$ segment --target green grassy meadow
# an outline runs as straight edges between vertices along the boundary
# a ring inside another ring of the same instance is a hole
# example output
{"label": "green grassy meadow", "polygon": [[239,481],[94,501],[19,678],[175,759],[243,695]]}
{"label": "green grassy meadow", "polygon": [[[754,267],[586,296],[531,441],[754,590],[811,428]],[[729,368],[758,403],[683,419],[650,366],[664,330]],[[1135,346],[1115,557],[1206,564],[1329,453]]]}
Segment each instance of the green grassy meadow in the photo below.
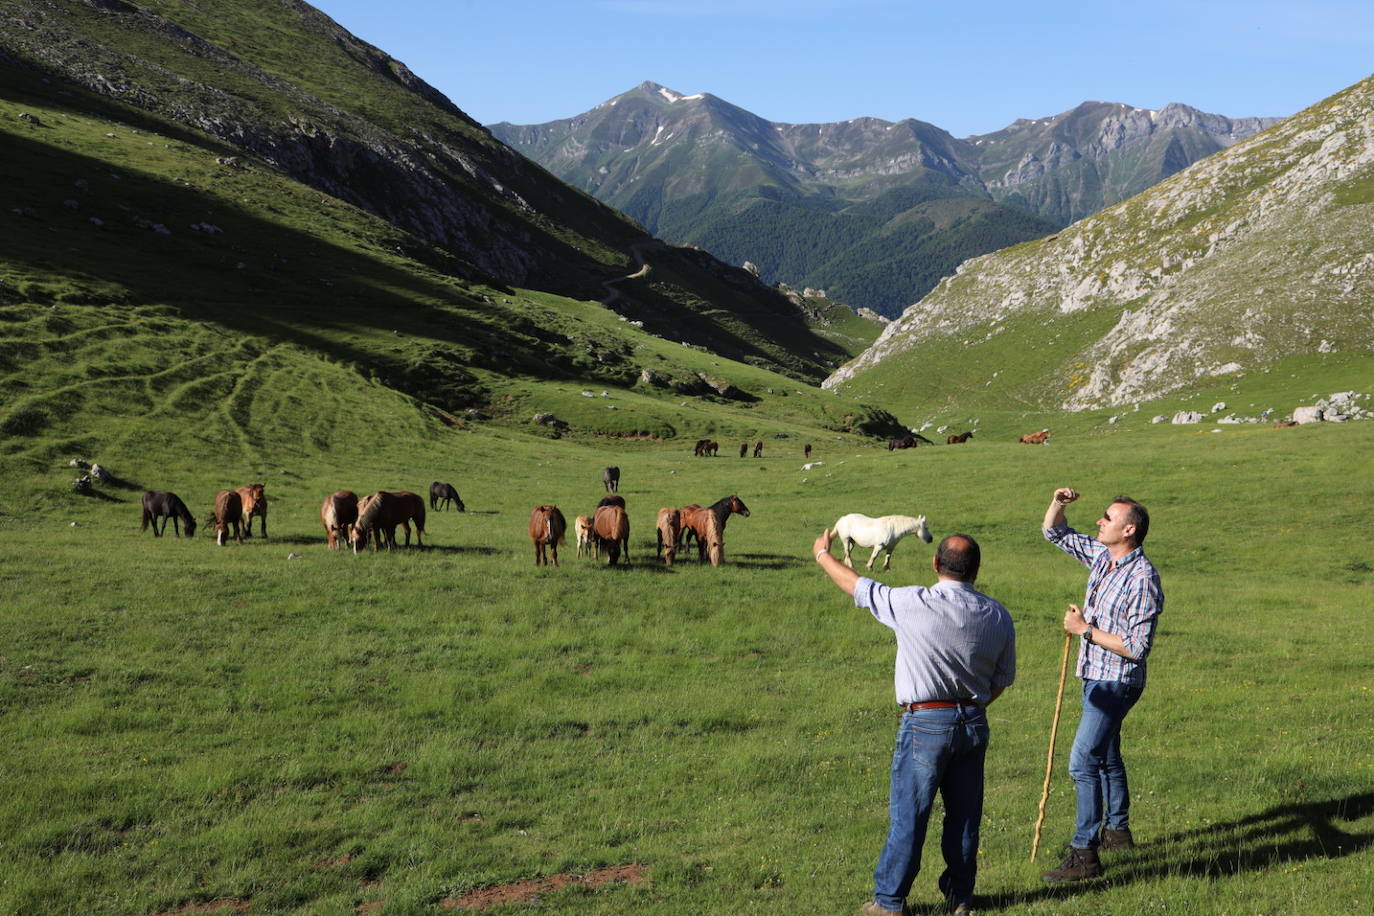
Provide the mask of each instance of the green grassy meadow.
{"label": "green grassy meadow", "polygon": [[[934,535],[968,531],[984,546],[983,590],[1005,602],[1018,623],[1020,679],[994,707],[979,904],[984,911],[1047,914],[1366,912],[1374,902],[1374,681],[1366,651],[1374,641],[1374,550],[1363,535],[1374,496],[1374,423],[1224,429],[1084,423],[1037,449],[994,438],[895,453],[812,427],[761,426],[765,457],[737,459],[738,440],[722,440],[722,458],[691,458],[692,428],[672,440],[552,439],[512,426],[445,428],[412,401],[327,362],[307,372],[283,351],[274,384],[232,388],[246,424],[225,424],[219,410],[132,420],[86,399],[91,435],[61,435],[47,426],[7,453],[0,503],[0,727],[6,787],[0,814],[0,912],[143,914],[241,909],[255,913],[444,913],[481,888],[630,864],[644,867],[641,882],[541,892],[536,908],[559,913],[851,913],[865,899],[886,823],[887,772],[895,728],[891,635],[835,589],[809,559],[813,537],[844,512],[928,514]],[[1038,525],[1051,490],[1065,484],[1085,492],[1069,520],[1086,531],[1109,498],[1124,491],[1150,505],[1155,524],[1146,549],[1161,570],[1167,597],[1146,694],[1126,726],[1138,850],[1110,856],[1105,880],[1052,890],[1038,880],[1071,829],[1072,793],[1064,766],[1078,711],[1070,685],[1040,861],[1028,859],[1062,648],[1061,610],[1081,598],[1086,572],[1040,539]],[[454,482],[469,511],[430,516],[426,550],[355,556],[325,549],[317,506],[333,489],[424,488],[434,479]],[[632,566],[613,570],[561,549],[562,567],[536,569],[525,528],[532,506],[553,501],[571,518],[595,506],[602,465],[619,464],[632,527]],[[219,549],[203,528],[193,540],[138,533],[140,490],[173,489],[203,518],[217,489],[256,480],[267,483],[270,537]],[[659,506],[711,501],[734,491],[753,512],[729,521],[724,568],[653,561],[652,517]],[[930,546],[903,542],[884,582],[929,583]],[[88,497],[68,492],[70,456],[102,461],[117,477]],[[941,868],[935,829],[911,901],[917,912],[944,912],[933,883]],[[537,904],[516,900],[487,912],[524,912]],[[820,465],[802,471],[804,441]]]}

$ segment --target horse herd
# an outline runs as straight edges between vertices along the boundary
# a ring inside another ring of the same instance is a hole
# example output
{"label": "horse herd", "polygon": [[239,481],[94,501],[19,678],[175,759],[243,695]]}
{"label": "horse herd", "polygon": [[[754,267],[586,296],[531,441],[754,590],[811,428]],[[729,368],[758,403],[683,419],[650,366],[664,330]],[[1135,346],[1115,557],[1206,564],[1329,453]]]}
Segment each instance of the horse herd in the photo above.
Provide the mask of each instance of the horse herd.
{"label": "horse herd", "polygon": [[[696,441],[693,452],[695,457],[718,457],[719,445],[718,441],[707,439],[701,439]],[[761,439],[752,445],[752,454],[754,458],[763,458],[764,443]],[[739,458],[746,458],[750,452],[750,444],[746,441],[740,444],[739,451]],[[803,447],[803,453],[805,460],[810,460],[813,446],[807,442]]]}
{"label": "horse herd", "polygon": [[[901,449],[914,448],[921,444],[931,445],[935,443],[921,435],[914,433],[910,433],[900,438],[889,440],[888,447],[889,451]],[[1048,428],[1036,432],[1022,435],[1018,438],[1021,444],[1046,444],[1050,436]],[[952,434],[947,437],[946,444],[962,444],[968,442],[974,435],[974,431],[969,431],[959,434]]]}
{"label": "horse herd", "polygon": [[[319,510],[329,549],[350,545],[355,553],[368,547],[391,550],[396,546],[396,527],[404,527],[406,546],[410,545],[411,521],[416,525],[416,546],[422,546],[426,514],[424,500],[410,491],[378,491],[361,499],[351,491],[340,490],[326,497]],[[264,484],[251,484],[232,490],[222,490],[216,496],[207,523],[214,525],[217,545],[224,546],[230,537],[240,543],[252,536],[253,517],[260,518],[260,536],[267,538],[267,501]],[[140,532],[151,526],[155,537],[161,537],[169,520],[180,538],[184,525],[186,537],[194,537],[198,522],[176,493],[149,490],[143,494]],[[436,481],[430,485],[429,502],[431,511],[452,507],[463,513],[466,508],[452,484]]]}
{"label": "horse herd", "polygon": [[[678,552],[694,539],[697,543],[699,560],[718,568],[724,561],[724,529],[731,513],[749,517],[750,511],[738,495],[732,494],[705,508],[697,504],[659,509],[656,518],[656,555],[669,567],[673,566]],[[619,468],[607,468],[603,478],[608,494],[600,500],[592,515],[578,515],[574,521],[578,557],[588,557],[599,561],[602,550],[606,552],[608,565],[615,567],[623,557],[625,565],[630,565],[629,543],[630,527],[624,498],[613,492],[607,474],[613,470],[618,486]],[[534,547],[536,565],[558,565],[558,546],[565,541],[567,519],[556,505],[539,505],[532,511],[528,531]]]}

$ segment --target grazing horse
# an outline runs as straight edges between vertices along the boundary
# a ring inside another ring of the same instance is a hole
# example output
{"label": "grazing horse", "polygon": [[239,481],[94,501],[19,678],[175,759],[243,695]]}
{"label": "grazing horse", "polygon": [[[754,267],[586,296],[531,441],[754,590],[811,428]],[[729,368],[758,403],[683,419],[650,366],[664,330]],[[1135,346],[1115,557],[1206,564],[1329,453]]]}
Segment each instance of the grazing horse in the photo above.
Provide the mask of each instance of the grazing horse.
{"label": "grazing horse", "polygon": [[918,444],[916,439],[913,435],[909,435],[888,441],[888,451],[899,449],[916,448]]}
{"label": "grazing horse", "polygon": [[436,481],[431,483],[429,490],[429,497],[430,509],[436,511],[440,510],[439,503],[443,503],[445,509],[452,503],[458,512],[465,512],[465,506],[455,488],[449,483]]}
{"label": "grazing horse", "polygon": [[763,450],[764,444],[762,440],[758,440],[755,444],[753,451],[753,458],[761,458],[763,455]]}
{"label": "grazing horse", "polygon": [[663,558],[667,566],[673,566],[677,550],[677,545],[681,532],[681,523],[680,510],[672,507],[667,507],[659,509],[656,520],[656,538],[657,542],[656,555]]}
{"label": "grazing horse", "polygon": [[974,435],[974,431],[968,431],[961,434],[947,436],[947,444],[962,444],[966,442]]}
{"label": "grazing horse", "polygon": [[218,493],[215,500],[212,518],[216,533],[216,542],[218,546],[225,546],[230,528],[232,526],[234,539],[242,544],[243,536],[241,528],[242,502],[238,492],[226,490]]}
{"label": "grazing horse", "polygon": [[320,514],[326,533],[328,547],[332,550],[338,549],[351,540],[352,531],[358,517],[359,509],[359,500],[354,492],[340,490],[326,497],[321,505]]}
{"label": "grazing horse", "polygon": [[709,441],[708,439],[698,439],[694,447],[694,457],[700,457],[705,455],[705,448]]}
{"label": "grazing horse", "polygon": [[617,492],[620,478],[620,469],[616,466],[608,466],[603,469],[602,481],[607,493]]}
{"label": "grazing horse", "polygon": [[712,514],[707,514],[705,521],[703,536],[699,537],[699,544],[704,542],[707,559],[712,567],[719,567],[723,564],[724,554],[723,534],[724,520]]}
{"label": "grazing horse", "polygon": [[592,516],[580,515],[575,518],[575,530],[577,545],[577,554],[579,558],[584,556],[591,557],[595,554],[595,559],[599,559],[599,550],[594,538]]}
{"label": "grazing horse", "polygon": [[851,552],[855,545],[875,548],[865,568],[871,569],[878,554],[885,551],[884,570],[889,569],[892,552],[898,542],[907,535],[915,533],[927,544],[932,541],[925,514],[915,517],[894,515],[872,518],[863,514],[853,513],[842,517],[836,522],[833,530],[844,546],[843,562],[852,569]]}
{"label": "grazing horse", "polygon": [[709,542],[707,526],[707,516],[715,519],[719,536],[723,538],[723,534],[729,515],[737,513],[749,518],[750,511],[736,494],[732,494],[704,509],[696,504],[680,508],[681,532],[678,545],[679,549],[685,546],[690,536],[697,539],[699,559],[705,560]]}
{"label": "grazing horse", "polygon": [[529,524],[529,535],[533,542],[535,551],[535,566],[548,565],[550,554],[553,566],[558,567],[557,546],[564,540],[566,525],[565,519],[558,507],[551,505],[536,506],[532,512]]}
{"label": "grazing horse", "polygon": [[[175,493],[158,491],[146,491],[142,497],[142,514],[140,531],[146,530],[151,520],[154,536],[161,537],[169,518],[172,523],[177,537],[181,537],[180,522],[185,524],[187,538],[194,537],[197,524],[195,519],[182,500]],[[163,519],[161,529],[158,526],[158,517]]]}
{"label": "grazing horse", "polygon": [[373,550],[380,550],[384,543],[388,553],[396,546],[395,530],[398,525],[405,527],[405,545],[410,545],[410,520],[415,522],[417,548],[423,548],[424,525],[426,516],[424,502],[418,495],[408,491],[379,491],[360,501],[351,544],[355,553],[368,546],[370,538],[373,542]]}
{"label": "grazing horse", "polygon": [[599,501],[596,508],[608,506],[617,506],[625,510],[626,506],[624,498],[617,494],[612,494],[604,497]]}
{"label": "grazing horse", "polygon": [[1049,429],[1043,429],[1040,431],[1022,435],[1019,440],[1021,444],[1045,444],[1050,436]]}
{"label": "grazing horse", "polygon": [[804,457],[807,461],[810,459],[812,451],[812,445],[808,443],[804,445]]}
{"label": "grazing horse", "polygon": [[747,455],[749,446],[747,442],[742,442],[740,446],[739,457],[744,459]]}
{"label": "grazing horse", "polygon": [[237,492],[241,500],[244,529],[244,537],[252,538],[252,516],[261,516],[261,536],[266,538],[267,504],[263,484],[251,484],[237,488]]}
{"label": "grazing horse", "polygon": [[593,521],[594,537],[598,544],[605,547],[608,555],[608,565],[616,566],[623,550],[626,565],[630,565],[629,548],[629,526],[628,517],[623,507],[616,505],[608,505],[597,508]]}

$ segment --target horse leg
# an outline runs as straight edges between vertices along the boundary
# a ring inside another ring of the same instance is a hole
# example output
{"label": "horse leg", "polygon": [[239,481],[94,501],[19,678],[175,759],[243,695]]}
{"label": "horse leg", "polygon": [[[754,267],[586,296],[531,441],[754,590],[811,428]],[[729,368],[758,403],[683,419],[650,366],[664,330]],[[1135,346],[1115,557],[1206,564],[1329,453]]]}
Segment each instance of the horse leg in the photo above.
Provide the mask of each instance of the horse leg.
{"label": "horse leg", "polygon": [[893,549],[895,549],[895,544],[887,548],[885,555],[885,559],[883,567],[884,571],[890,569],[890,563]]}
{"label": "horse leg", "polygon": [[557,541],[555,540],[549,546],[552,560],[552,564],[555,568],[559,566],[557,547]]}
{"label": "horse leg", "polygon": [[880,543],[875,547],[871,556],[866,565],[866,569],[872,569],[874,561],[875,561],[879,553],[884,550],[884,545]]}
{"label": "horse leg", "polygon": [[261,527],[261,535],[265,540],[268,536],[267,527],[266,523],[267,521],[267,513],[266,504],[264,503],[261,516],[260,529]]}
{"label": "horse leg", "polygon": [[846,566],[852,569],[853,565],[851,557],[851,553],[854,543],[851,539],[845,538],[842,542],[844,551],[843,562]]}

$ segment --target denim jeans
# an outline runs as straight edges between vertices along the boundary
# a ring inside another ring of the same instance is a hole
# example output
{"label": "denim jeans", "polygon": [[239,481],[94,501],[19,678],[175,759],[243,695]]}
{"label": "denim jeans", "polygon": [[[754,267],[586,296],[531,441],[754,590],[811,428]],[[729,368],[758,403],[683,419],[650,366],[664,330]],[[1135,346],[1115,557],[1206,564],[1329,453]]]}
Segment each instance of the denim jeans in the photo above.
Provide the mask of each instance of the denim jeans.
{"label": "denim jeans", "polygon": [[984,711],[976,706],[906,712],[902,718],[892,762],[888,835],[874,874],[876,903],[886,908],[900,911],[919,870],[927,824],[937,791],[943,799],[945,813],[941,846],[946,867],[938,886],[952,904],[972,904],[984,791],[984,762],[990,733]]}
{"label": "denim jeans", "polygon": [[1070,755],[1069,772],[1075,784],[1077,806],[1075,831],[1071,846],[1082,849],[1096,848],[1099,842],[1099,829],[1104,826],[1115,831],[1129,828],[1129,795],[1126,771],[1120,750],[1120,734],[1122,722],[1143,691],[1143,685],[1084,679],[1082,715]]}

